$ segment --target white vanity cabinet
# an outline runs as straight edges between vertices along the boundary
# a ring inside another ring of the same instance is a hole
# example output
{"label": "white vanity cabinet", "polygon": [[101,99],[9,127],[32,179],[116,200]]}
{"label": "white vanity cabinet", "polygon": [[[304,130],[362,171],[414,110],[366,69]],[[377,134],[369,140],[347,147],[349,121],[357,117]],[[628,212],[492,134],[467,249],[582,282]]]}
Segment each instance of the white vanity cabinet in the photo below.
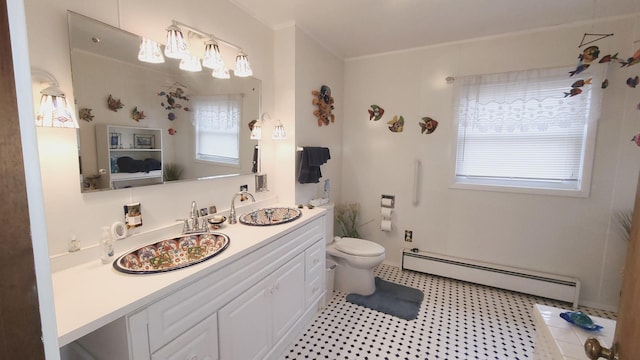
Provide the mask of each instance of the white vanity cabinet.
{"label": "white vanity cabinet", "polygon": [[265,359],[277,341],[281,339],[291,327],[302,315],[305,307],[304,290],[304,254],[300,254],[269,276],[222,308],[219,312],[220,346],[221,359],[253,359],[258,360]]}
{"label": "white vanity cabinet", "polygon": [[[153,301],[78,340],[77,343],[94,355],[96,359],[110,359],[116,355],[118,359],[145,360],[177,359],[218,360],[272,359],[279,357],[298,336],[321,306],[321,296],[324,292],[324,264],[325,228],[323,215],[273,237],[214,270],[203,271],[203,275],[168,295]],[[235,242],[252,241],[231,236],[230,250]],[[162,273],[150,276],[162,277]]]}

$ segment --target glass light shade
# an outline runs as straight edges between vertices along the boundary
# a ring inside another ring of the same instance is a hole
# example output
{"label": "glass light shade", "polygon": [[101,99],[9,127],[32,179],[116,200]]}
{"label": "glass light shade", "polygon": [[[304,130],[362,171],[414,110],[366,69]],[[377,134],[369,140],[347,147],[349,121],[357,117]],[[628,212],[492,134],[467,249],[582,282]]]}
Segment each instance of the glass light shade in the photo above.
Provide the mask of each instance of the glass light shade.
{"label": "glass light shade", "polygon": [[160,48],[160,46],[157,42],[147,38],[143,38],[140,46],[138,56],[138,60],[144,62],[157,64],[158,63],[164,63],[165,61],[164,57]]}
{"label": "glass light shade", "polygon": [[193,72],[198,72],[202,70],[202,66],[201,66],[199,58],[193,55],[189,55],[182,58],[178,67],[182,70]]}
{"label": "glass light shade", "polygon": [[261,140],[261,125],[260,121],[259,121],[255,123],[251,132],[250,139],[253,140]]}
{"label": "glass light shade", "polygon": [[167,40],[164,53],[166,57],[177,59],[181,59],[184,57],[189,55],[189,52],[187,44],[180,29],[176,25],[172,25],[167,28]]}
{"label": "glass light shade", "polygon": [[41,92],[42,96],[38,112],[36,118],[36,126],[45,127],[52,127],[75,128],[79,127],[75,117],[74,110],[71,104],[60,90],[54,87],[49,87]]}
{"label": "glass light shade", "polygon": [[283,140],[287,139],[286,132],[284,127],[280,121],[278,121],[278,123],[275,127],[272,135],[272,139],[275,140]]}
{"label": "glass light shade", "polygon": [[218,44],[214,41],[208,41],[205,45],[205,51],[204,56],[202,62],[203,67],[209,68],[214,70],[220,68],[224,68],[224,64],[219,48]]}
{"label": "glass light shade", "polygon": [[253,74],[248,60],[247,55],[240,51],[237,56],[236,58],[236,62],[235,66],[234,75],[238,77],[245,77],[252,76]]}
{"label": "glass light shade", "polygon": [[229,70],[225,67],[218,67],[212,71],[212,75],[214,78],[223,79],[230,79],[230,77]]}

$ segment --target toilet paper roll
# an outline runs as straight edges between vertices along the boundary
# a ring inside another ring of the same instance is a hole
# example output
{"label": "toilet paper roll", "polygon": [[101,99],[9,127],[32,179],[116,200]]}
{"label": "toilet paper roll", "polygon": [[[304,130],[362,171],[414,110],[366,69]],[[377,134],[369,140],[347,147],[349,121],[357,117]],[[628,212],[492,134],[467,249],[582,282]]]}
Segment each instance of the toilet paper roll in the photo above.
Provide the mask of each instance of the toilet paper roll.
{"label": "toilet paper roll", "polygon": [[382,220],[381,223],[381,230],[386,232],[391,231],[392,227],[392,224],[390,220]]}
{"label": "toilet paper roll", "polygon": [[381,205],[384,206],[391,207],[393,204],[393,200],[390,198],[382,198],[381,201]]}
{"label": "toilet paper roll", "polygon": [[386,219],[390,219],[393,211],[393,209],[389,208],[383,208],[385,207],[381,208],[381,213],[382,217]]}
{"label": "toilet paper roll", "polygon": [[120,222],[116,222],[112,224],[111,229],[111,234],[113,239],[115,239],[119,240],[125,238],[127,235],[127,229],[124,223]]}

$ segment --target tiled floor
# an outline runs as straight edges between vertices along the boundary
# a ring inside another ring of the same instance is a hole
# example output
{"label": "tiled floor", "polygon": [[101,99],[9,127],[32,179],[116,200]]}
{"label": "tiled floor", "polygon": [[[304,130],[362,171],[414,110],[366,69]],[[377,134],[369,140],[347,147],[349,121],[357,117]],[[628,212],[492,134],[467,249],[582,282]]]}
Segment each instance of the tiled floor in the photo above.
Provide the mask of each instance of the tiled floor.
{"label": "tiled floor", "polygon": [[[535,331],[531,310],[535,303],[570,309],[570,304],[410,271],[402,271],[398,268],[383,264],[375,270],[376,275],[386,280],[422,290],[425,296],[417,319],[408,321],[349,303],[345,300],[346,294],[336,292],[327,307],[317,315],[301,336],[284,355],[281,359],[358,359],[532,359]],[[615,319],[615,313],[594,309],[580,309],[589,315]]]}

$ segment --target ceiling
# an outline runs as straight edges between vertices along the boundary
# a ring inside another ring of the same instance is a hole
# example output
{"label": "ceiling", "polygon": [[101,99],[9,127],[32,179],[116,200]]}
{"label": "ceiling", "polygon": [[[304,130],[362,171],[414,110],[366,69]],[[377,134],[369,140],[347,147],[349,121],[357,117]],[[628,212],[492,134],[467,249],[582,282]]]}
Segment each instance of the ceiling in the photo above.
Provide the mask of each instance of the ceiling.
{"label": "ceiling", "polygon": [[574,23],[588,23],[599,18],[616,17],[640,12],[640,0],[323,0],[319,1],[301,0],[229,0],[271,28],[276,29],[294,24],[336,55],[345,58],[350,58],[462,40]]}

